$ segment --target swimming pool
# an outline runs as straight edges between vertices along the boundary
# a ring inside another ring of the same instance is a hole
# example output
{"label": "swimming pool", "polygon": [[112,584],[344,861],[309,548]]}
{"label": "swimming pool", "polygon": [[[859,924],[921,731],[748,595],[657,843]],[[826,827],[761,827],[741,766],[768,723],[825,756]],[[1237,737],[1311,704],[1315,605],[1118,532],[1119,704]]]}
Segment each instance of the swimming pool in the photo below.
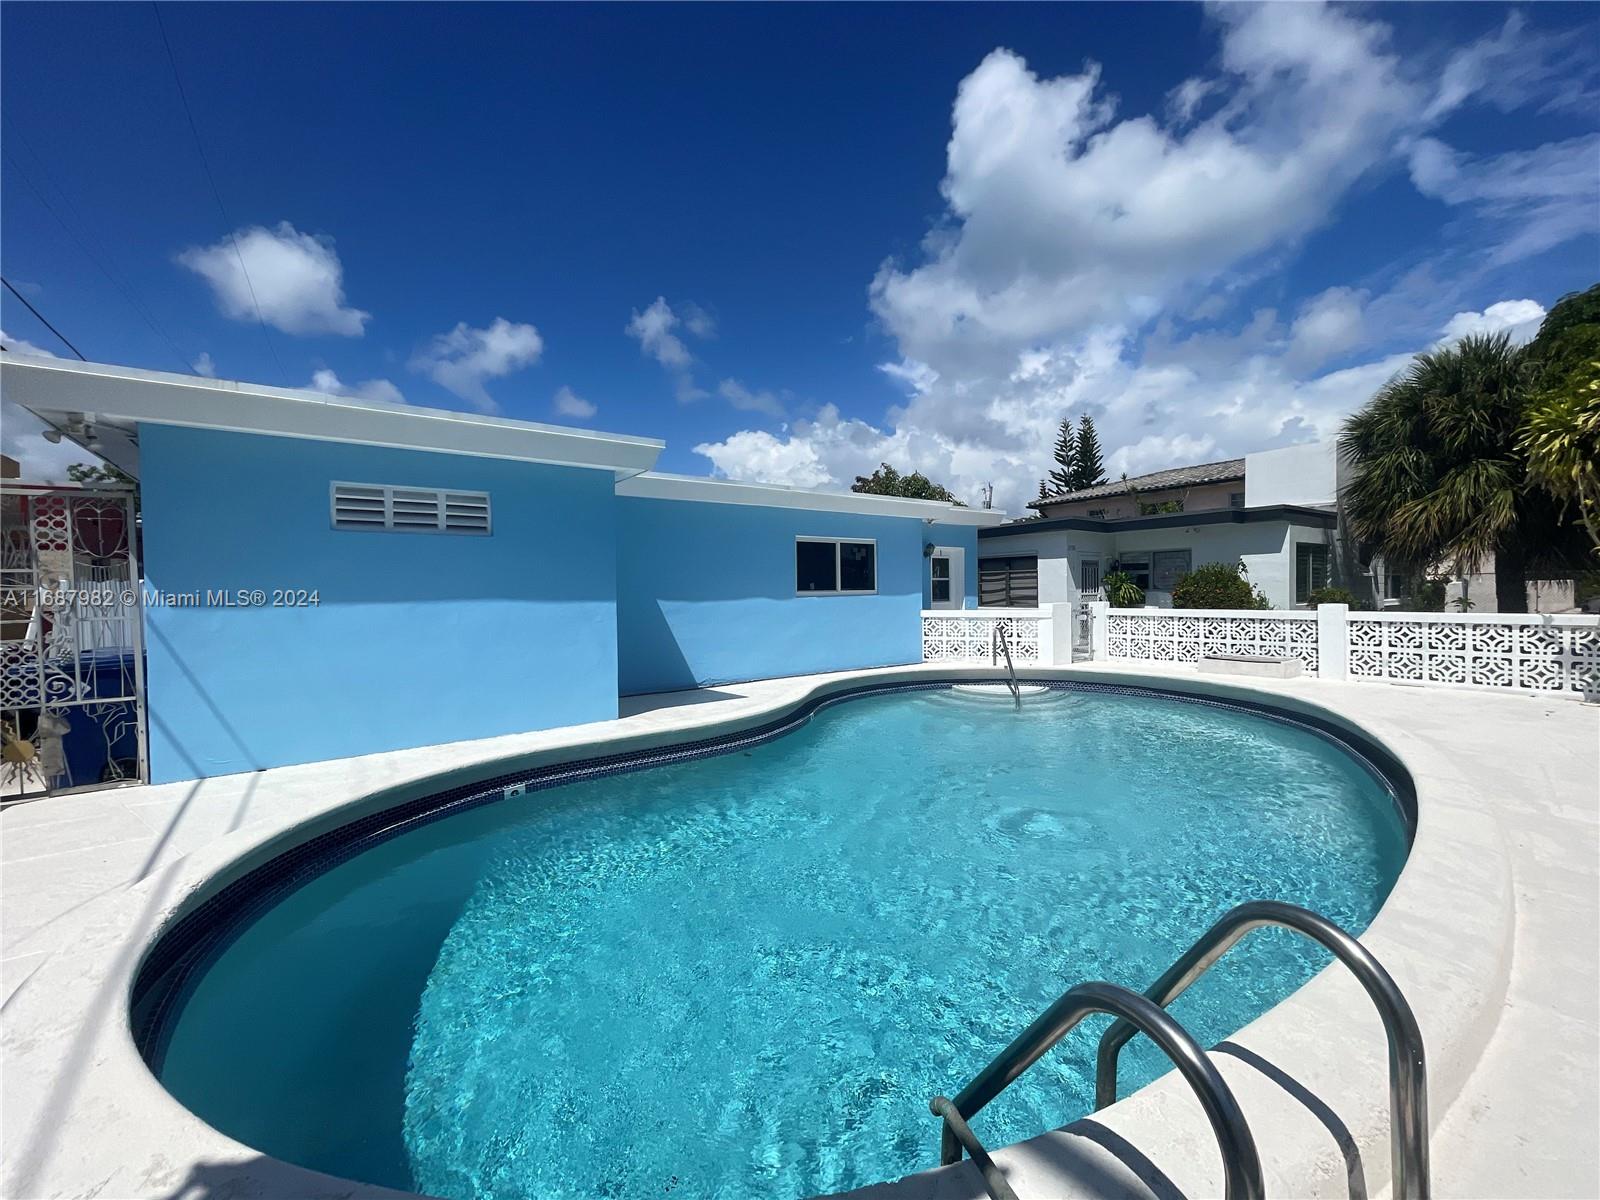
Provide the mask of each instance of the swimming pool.
{"label": "swimming pool", "polygon": [[[337,1174],[453,1198],[573,1195],[799,1196],[891,1178],[936,1163],[938,1132],[926,1099],[958,1089],[1066,986],[1097,977],[1142,988],[1226,907],[1264,896],[1304,904],[1360,931],[1397,877],[1407,840],[1394,797],[1376,773],[1321,732],[1227,707],[1083,686],[1031,699],[1023,710],[926,686],[832,705],[787,735],[632,773],[608,773],[457,812],[301,871],[305,876],[216,916],[229,935],[174,969],[155,955],[137,1026],[163,1083],[216,1128],[271,1155]],[[1174,1009],[1204,1044],[1226,1035],[1310,977],[1324,959],[1289,937],[1257,933]],[[993,1146],[1058,1126],[1091,1107],[1092,1043],[1104,1021],[1076,1033],[980,1116],[977,1132]],[[1124,1056],[1123,1091],[1154,1076],[1161,1065],[1137,1044]]]}

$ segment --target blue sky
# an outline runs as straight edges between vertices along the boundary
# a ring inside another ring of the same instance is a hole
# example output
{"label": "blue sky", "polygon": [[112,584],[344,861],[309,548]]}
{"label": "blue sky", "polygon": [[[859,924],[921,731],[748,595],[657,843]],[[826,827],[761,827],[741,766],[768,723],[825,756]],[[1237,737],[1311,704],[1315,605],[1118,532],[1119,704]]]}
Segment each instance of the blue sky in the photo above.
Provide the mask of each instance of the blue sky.
{"label": "blue sky", "polygon": [[[2,11],[3,273],[91,359],[361,394],[665,437],[664,469],[839,488],[883,458],[927,471],[972,499],[986,481],[1010,509],[1032,497],[1060,417],[1093,412],[1115,470],[1138,472],[1327,434],[1411,353],[1468,328],[1507,328],[1525,338],[1555,298],[1600,279],[1600,135],[1596,131],[1600,19],[1583,5],[1239,6],[163,5],[160,11],[222,204],[208,185],[151,5],[6,5]],[[9,293],[0,304],[7,346],[67,352]],[[7,443],[43,467],[43,447],[8,410]]]}

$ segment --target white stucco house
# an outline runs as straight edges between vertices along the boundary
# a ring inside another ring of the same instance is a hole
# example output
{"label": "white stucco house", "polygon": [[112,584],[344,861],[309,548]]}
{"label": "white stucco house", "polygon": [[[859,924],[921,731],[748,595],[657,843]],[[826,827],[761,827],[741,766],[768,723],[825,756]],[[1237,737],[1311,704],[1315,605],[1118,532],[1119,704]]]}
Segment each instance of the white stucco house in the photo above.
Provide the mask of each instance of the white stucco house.
{"label": "white stucco house", "polygon": [[[1330,584],[1344,587],[1374,607],[1395,606],[1415,582],[1386,569],[1381,557],[1364,555],[1343,523],[1339,500],[1346,471],[1333,440],[1252,453],[1241,458],[1175,468],[1038,499],[1029,505],[1039,515],[979,531],[979,605],[1022,606],[1075,602],[1098,595],[1102,579],[1113,570],[1126,571],[1146,592],[1146,604],[1170,607],[1172,586],[1185,573],[1209,562],[1243,563],[1249,579],[1277,609],[1304,608],[1311,590]],[[1454,611],[1456,598],[1466,594],[1474,611],[1496,611],[1492,560],[1480,563],[1474,574],[1450,578],[1445,596]],[[1530,611],[1572,611],[1574,601],[1571,581],[1543,581],[1529,584]]]}

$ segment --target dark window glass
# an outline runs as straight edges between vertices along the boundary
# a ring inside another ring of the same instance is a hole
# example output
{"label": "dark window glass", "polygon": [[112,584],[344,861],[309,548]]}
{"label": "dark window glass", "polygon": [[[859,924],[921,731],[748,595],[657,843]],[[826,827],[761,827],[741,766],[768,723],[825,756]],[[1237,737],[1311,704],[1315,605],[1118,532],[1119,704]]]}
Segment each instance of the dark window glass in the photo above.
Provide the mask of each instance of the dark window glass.
{"label": "dark window glass", "polygon": [[1240,492],[1235,493],[1230,493],[1229,502],[1231,508],[1241,508],[1245,507],[1246,493]]}
{"label": "dark window glass", "polygon": [[797,541],[796,546],[796,587],[798,592],[832,592],[838,590],[836,544],[831,542]]}
{"label": "dark window glass", "polygon": [[931,597],[934,602],[947,603],[950,599],[950,581],[946,579],[934,579],[931,586]]}
{"label": "dark window glass", "polygon": [[1177,551],[1155,551],[1152,556],[1151,587],[1160,592],[1171,592],[1179,579],[1191,570],[1191,552],[1186,549]]}
{"label": "dark window glass", "polygon": [[1328,586],[1328,548],[1325,544],[1299,543],[1296,547],[1296,603],[1307,603],[1310,591]]}
{"label": "dark window glass", "polygon": [[866,543],[839,543],[840,577],[840,591],[875,591],[875,545]]}
{"label": "dark window glass", "polygon": [[1020,607],[1036,607],[1038,603],[1038,572],[1036,555],[1003,558],[984,558],[979,561],[979,606]]}
{"label": "dark window glass", "polygon": [[934,557],[931,561],[931,579],[949,579],[950,573],[950,559],[942,557]]}
{"label": "dark window glass", "polygon": [[1135,584],[1143,590],[1147,591],[1151,589],[1151,569],[1149,555],[1133,557],[1123,557],[1118,564],[1118,569],[1129,576]]}

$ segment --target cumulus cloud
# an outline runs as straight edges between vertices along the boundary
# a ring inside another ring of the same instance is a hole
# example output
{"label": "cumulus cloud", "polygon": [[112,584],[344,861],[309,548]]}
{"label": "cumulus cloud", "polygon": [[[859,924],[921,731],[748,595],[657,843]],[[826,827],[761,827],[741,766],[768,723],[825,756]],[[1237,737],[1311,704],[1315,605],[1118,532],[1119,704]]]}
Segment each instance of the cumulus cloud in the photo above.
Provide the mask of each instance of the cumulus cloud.
{"label": "cumulus cloud", "polygon": [[210,378],[216,376],[216,368],[211,355],[207,352],[202,352],[191,364],[192,369],[199,375]]}
{"label": "cumulus cloud", "polygon": [[[1409,167],[1415,186],[1453,206],[1459,218],[1497,213],[1506,219],[1487,243],[1509,257],[1564,236],[1564,206],[1594,185],[1593,155],[1583,138],[1515,156],[1475,159],[1430,141],[1440,120],[1468,104],[1516,105],[1536,97],[1531,67],[1517,93],[1489,83],[1530,58],[1515,24],[1472,46],[1401,56],[1371,10],[1306,4],[1220,5],[1207,11],[1220,46],[1215,73],[1174,83],[1164,114],[1121,114],[1097,66],[1050,79],[1004,48],[989,53],[956,89],[942,190],[946,207],[913,257],[883,262],[870,284],[868,303],[896,352],[881,368],[905,393],[878,421],[847,420],[829,407],[776,433],[745,430],[696,447],[721,475],[838,488],[883,460],[928,473],[970,502],[992,481],[998,506],[1015,511],[1033,495],[1061,418],[1094,415],[1111,472],[1133,473],[1327,436],[1416,352],[1429,347],[1454,312],[1494,298],[1420,263],[1396,281],[1324,280],[1321,290],[1282,308],[1236,305],[1254,283],[1283,272],[1305,238],[1331,221],[1344,198],[1377,172]],[[1512,228],[1517,213],[1535,218],[1537,239]]]}
{"label": "cumulus cloud", "polygon": [[52,352],[26,340],[13,337],[0,329],[0,343],[8,353],[37,357],[54,358],[59,356]]}
{"label": "cumulus cloud", "polygon": [[1490,305],[1481,312],[1466,311],[1455,313],[1441,330],[1441,343],[1449,344],[1469,335],[1509,332],[1513,343],[1522,344],[1532,339],[1546,315],[1544,306],[1531,299],[1503,301]]}
{"label": "cumulus cloud", "polygon": [[664,297],[659,297],[643,311],[634,310],[624,332],[640,343],[641,351],[665,367],[678,369],[687,368],[693,359],[683,341],[673,332],[683,321],[673,310]]}
{"label": "cumulus cloud", "polygon": [[272,229],[259,226],[244,228],[210,246],[187,248],[176,259],[210,284],[221,312],[235,320],[256,321],[258,307],[262,321],[290,335],[361,336],[371,314],[346,305],[343,284],[343,268],[330,237],[302,233],[286,220]]}
{"label": "cumulus cloud", "polygon": [[775,394],[769,391],[753,391],[737,380],[729,378],[722,381],[718,388],[718,394],[737,410],[759,412],[780,419],[785,413],[784,405]]}
{"label": "cumulus cloud", "polygon": [[398,387],[388,379],[371,379],[352,385],[345,385],[332,369],[319,369],[314,372],[308,388],[331,395],[347,396],[406,405],[406,399]]}
{"label": "cumulus cloud", "polygon": [[499,406],[486,390],[485,381],[502,377],[536,363],[542,355],[543,340],[532,324],[513,323],[499,316],[486,329],[471,328],[463,321],[450,331],[435,338],[411,359],[411,369],[425,374],[456,395],[484,412],[497,412]]}
{"label": "cumulus cloud", "polygon": [[556,413],[561,416],[576,419],[589,419],[597,414],[597,405],[579,396],[569,386],[561,386],[554,395],[553,405]]}

